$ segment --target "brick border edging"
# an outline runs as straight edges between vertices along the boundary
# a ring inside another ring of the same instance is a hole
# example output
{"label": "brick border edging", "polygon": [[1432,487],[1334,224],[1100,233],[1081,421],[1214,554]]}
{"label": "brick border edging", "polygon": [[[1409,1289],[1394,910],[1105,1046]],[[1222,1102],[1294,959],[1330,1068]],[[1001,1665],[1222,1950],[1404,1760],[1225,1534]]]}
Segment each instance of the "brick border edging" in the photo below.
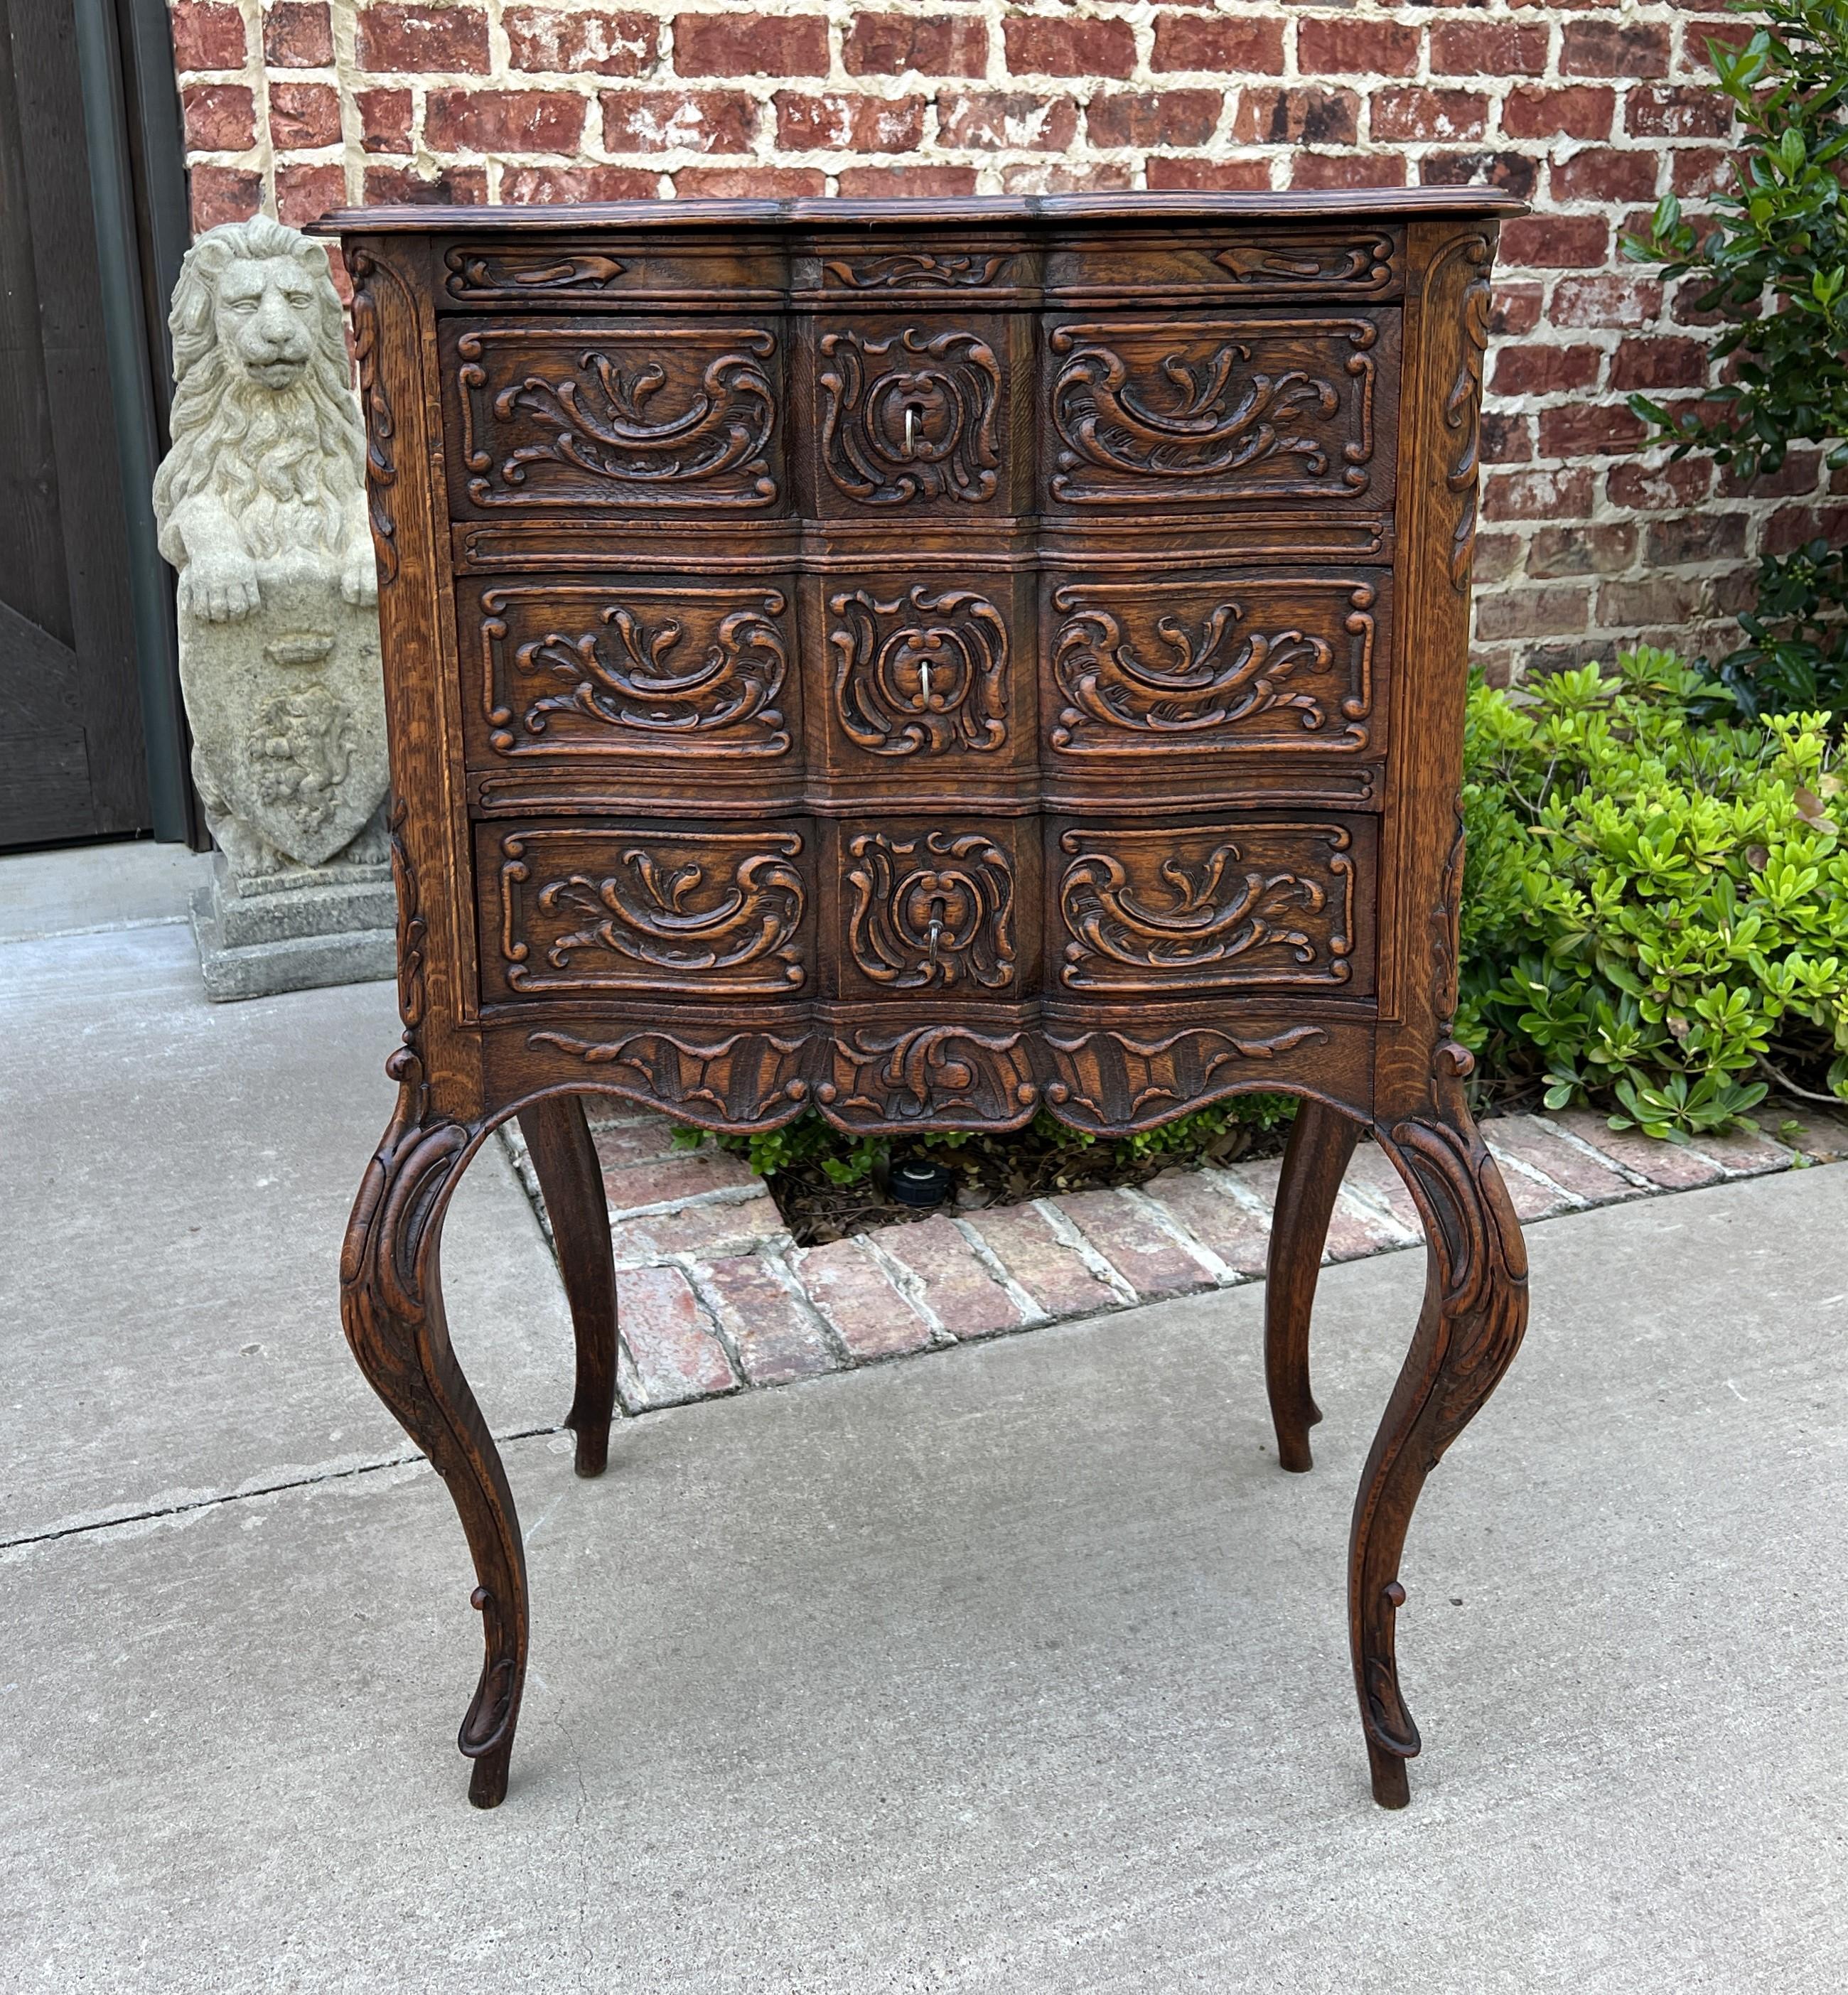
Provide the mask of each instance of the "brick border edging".
{"label": "brick border edging", "polygon": [[[764,1183],[740,1159],[713,1148],[675,1151],[665,1117],[610,1104],[592,1125],[611,1210],[621,1322],[618,1387],[623,1412],[630,1416],[1194,1293],[1262,1279],[1279,1161],[1168,1170],[1139,1189],[1080,1191],[1009,1206],[941,1214],[809,1249],[795,1247]],[[1523,1224],[1572,1211],[1848,1158],[1848,1125],[1827,1116],[1801,1116],[1795,1149],[1766,1136],[1712,1137],[1687,1146],[1609,1130],[1601,1116],[1585,1111],[1491,1118],[1482,1125]],[[1324,1264],[1412,1248],[1423,1238],[1416,1210],[1397,1174],[1374,1145],[1363,1141],[1344,1182],[1331,1227]],[[500,1133],[543,1228],[546,1215],[516,1122]]]}

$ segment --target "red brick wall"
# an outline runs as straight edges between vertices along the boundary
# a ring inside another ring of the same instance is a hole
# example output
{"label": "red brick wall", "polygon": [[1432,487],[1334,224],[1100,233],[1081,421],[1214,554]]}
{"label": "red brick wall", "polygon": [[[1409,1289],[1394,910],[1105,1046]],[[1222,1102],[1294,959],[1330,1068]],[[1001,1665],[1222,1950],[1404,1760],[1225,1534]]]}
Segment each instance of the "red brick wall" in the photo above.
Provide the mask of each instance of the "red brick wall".
{"label": "red brick wall", "polygon": [[298,223],[336,204],[421,198],[514,201],[707,194],[949,194],[1095,188],[1261,188],[1490,180],[1533,198],[1539,212],[1504,229],[1477,613],[1479,656],[1496,675],[1599,655],[1637,637],[1726,649],[1757,551],[1800,538],[1814,513],[1817,455],[1796,452],[1775,491],[1744,493],[1704,463],[1640,453],[1627,393],[1681,390],[1700,379],[1702,331],[1682,297],[1616,255],[1616,235],[1668,190],[1698,198],[1726,171],[1728,120],[1704,83],[1705,36],[1743,32],[1716,0],[1336,6],[1266,0],[1212,8],[1089,0],[171,0],[198,227],[265,208]]}

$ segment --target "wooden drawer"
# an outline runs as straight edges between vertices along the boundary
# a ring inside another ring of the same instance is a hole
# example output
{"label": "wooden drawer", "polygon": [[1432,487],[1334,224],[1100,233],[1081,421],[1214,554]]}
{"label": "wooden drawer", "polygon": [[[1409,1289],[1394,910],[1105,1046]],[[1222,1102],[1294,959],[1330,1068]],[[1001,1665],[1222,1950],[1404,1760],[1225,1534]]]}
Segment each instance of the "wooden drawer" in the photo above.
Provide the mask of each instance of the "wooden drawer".
{"label": "wooden drawer", "polygon": [[1373,991],[1373,915],[1376,859],[1376,824],[1366,817],[1306,819],[1228,816],[1204,822],[1047,822],[1048,993],[1142,1000],[1202,993],[1288,989],[1364,997]]}
{"label": "wooden drawer", "polygon": [[1051,573],[1044,578],[1039,622],[1042,733],[1046,761],[1069,774],[1104,764],[1142,767],[1149,777],[1179,778],[1226,758],[1292,754],[1353,759],[1379,755],[1386,747],[1386,681],[1392,652],[1390,571],[1378,568],[1280,570],[1269,568],[1139,575],[1121,570]]}
{"label": "wooden drawer", "polygon": [[1164,305],[1290,304],[1334,300],[1347,304],[1386,301],[1403,295],[1403,225],[1369,219],[1295,229],[1286,236],[1270,228],[1227,223],[1214,226],[1096,232],[1052,240],[1046,252],[1043,281],[1048,304],[1120,308],[1158,302]]}
{"label": "wooden drawer", "polygon": [[531,321],[479,325],[452,318],[442,323],[438,338],[452,512],[458,519],[562,510],[657,518],[702,513],[747,517],[788,513],[791,503],[784,466],[785,349],[781,321]]}
{"label": "wooden drawer", "polygon": [[796,668],[793,578],[646,574],[599,579],[537,577],[458,586],[457,619],[464,682],[465,730],[470,766],[490,769],[541,757],[609,758],[617,764],[780,767],[800,758],[802,675]]}
{"label": "wooden drawer", "polygon": [[486,239],[452,243],[442,252],[439,308],[446,312],[607,312],[654,305],[674,312],[717,306],[733,313],[755,306],[775,312],[781,305],[785,288],[783,259],[773,246],[692,237],[682,240],[592,232],[538,242]]}
{"label": "wooden drawer", "polygon": [[1399,313],[1376,309],[1325,316],[1182,314],[1163,318],[1053,317],[1046,324],[1041,383],[1043,504],[1050,513],[1099,517],[1131,510],[1187,510],[1258,503],[1378,508],[1389,506],[1395,491]]}

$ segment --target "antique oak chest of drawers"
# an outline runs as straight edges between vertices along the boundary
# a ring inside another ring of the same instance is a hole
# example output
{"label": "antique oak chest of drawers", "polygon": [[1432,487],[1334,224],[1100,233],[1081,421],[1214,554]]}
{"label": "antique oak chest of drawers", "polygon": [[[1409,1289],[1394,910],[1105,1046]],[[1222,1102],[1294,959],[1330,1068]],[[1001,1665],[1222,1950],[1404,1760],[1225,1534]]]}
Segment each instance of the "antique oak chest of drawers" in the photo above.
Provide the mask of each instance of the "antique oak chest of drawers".
{"label": "antique oak chest of drawers", "polygon": [[1464,1096],[1469,1056],[1451,1040],[1462,854],[1458,788],[1482,379],[1499,195],[1439,190],[1359,196],[1082,197],[936,203],[690,203],[543,210],[376,209],[329,217],[350,273],[390,717],[402,1018],[398,1109],[365,1176],[342,1262],[345,1327],[366,1375],[447,1480],[474,1554],[486,1658],[460,1733],[479,1805],[503,1796],[528,1646],[525,1561],[503,1465],[447,1340],[437,1239],[459,1174],[497,1122],[519,1115],[549,1208],[576,1327],[578,1468],[605,1464],[618,1340],[609,1231],[580,1096],[611,1090],[715,1130],[760,1130],[812,1111],[854,1131],[1008,1128],[1043,1111],[1092,1131],[1131,1131],[1245,1088],[1300,1096],[1272,1233],[1266,1370],[1283,1466],[1309,1466],[1308,1317],[1331,1202],[1359,1130],[1370,1128],[1410,1186],[1429,1242],[1425,1307],[1361,1482],[1348,1585],[1355,1678],[1376,1798],[1400,1805],[1419,1737],[1400,1693],[1393,1648],[1400,1547],[1424,1476],[1496,1385],[1525,1326],[1523,1243]]}

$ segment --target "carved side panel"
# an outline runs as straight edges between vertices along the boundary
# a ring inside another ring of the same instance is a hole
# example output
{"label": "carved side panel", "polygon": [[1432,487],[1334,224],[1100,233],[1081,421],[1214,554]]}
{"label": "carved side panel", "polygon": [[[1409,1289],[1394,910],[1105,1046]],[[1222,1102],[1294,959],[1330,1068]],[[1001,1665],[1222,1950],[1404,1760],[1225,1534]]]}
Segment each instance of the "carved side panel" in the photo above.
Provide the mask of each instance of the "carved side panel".
{"label": "carved side panel", "polygon": [[1454,311],[1462,328],[1456,368],[1447,388],[1441,414],[1447,438],[1444,469],[1444,489],[1452,511],[1446,572],[1454,588],[1468,595],[1478,523],[1481,448],[1481,401],[1492,291],[1492,240],[1484,232],[1462,235],[1434,263],[1427,281],[1431,309]]}
{"label": "carved side panel", "polygon": [[522,829],[495,839],[483,828],[481,877],[492,897],[499,981],[512,994],[646,991],[696,999],[799,995],[811,982],[812,943],[805,836],[795,828],[713,828],[696,825]]}
{"label": "carved side panel", "polygon": [[1048,334],[1049,499],[1067,508],[1287,499],[1386,503],[1391,496],[1392,427],[1386,417],[1396,327],[1390,315],[1307,320],[1200,318],[1056,324]]}
{"label": "carved side panel", "polygon": [[654,581],[593,585],[549,582],[462,590],[458,616],[465,644],[472,637],[479,661],[479,703],[471,729],[471,751],[483,761],[534,754],[630,754],[658,758],[752,762],[786,757],[792,747],[790,599],[782,588],[700,581]]}
{"label": "carved side panel", "polygon": [[1247,822],[1157,829],[1070,828],[1058,840],[1063,866],[1053,896],[1062,987],[1068,991],[1149,994],[1273,986],[1352,987],[1356,983],[1356,836],[1371,844],[1371,828],[1362,824]]}
{"label": "carved side panel", "polygon": [[444,332],[445,395],[452,417],[458,510],[582,506],[643,513],[703,510],[761,513],[777,506],[780,495],[777,445],[781,354],[778,337],[761,326],[630,324],[565,328],[490,326],[456,331],[453,322]]}
{"label": "carved side panel", "polygon": [[846,945],[854,969],[872,984],[891,991],[1006,991],[1018,983],[1014,870],[1010,854],[984,833],[931,827],[906,835],[890,830],[850,833],[846,843],[845,881],[850,898]]}
{"label": "carved side panel", "polygon": [[947,579],[832,589],[824,599],[833,720],[847,743],[864,753],[891,762],[968,755],[992,757],[1008,747],[1011,725],[1009,603],[1003,579],[993,595]]}
{"label": "carved side panel", "polygon": [[1046,621],[1048,742],[1061,757],[1131,756],[1146,764],[1187,749],[1275,748],[1357,754],[1377,747],[1376,686],[1389,645],[1384,625],[1389,576],[1378,572],[1334,578],[1229,574],[1216,579],[1190,574],[1146,582],[1111,577],[1060,582],[1052,591]]}
{"label": "carved side panel", "polygon": [[1005,349],[998,322],[987,320],[951,325],[888,318],[828,327],[818,337],[820,496],[824,511],[841,515],[867,507],[957,513],[992,503],[1001,492],[1006,408],[1001,353]]}

